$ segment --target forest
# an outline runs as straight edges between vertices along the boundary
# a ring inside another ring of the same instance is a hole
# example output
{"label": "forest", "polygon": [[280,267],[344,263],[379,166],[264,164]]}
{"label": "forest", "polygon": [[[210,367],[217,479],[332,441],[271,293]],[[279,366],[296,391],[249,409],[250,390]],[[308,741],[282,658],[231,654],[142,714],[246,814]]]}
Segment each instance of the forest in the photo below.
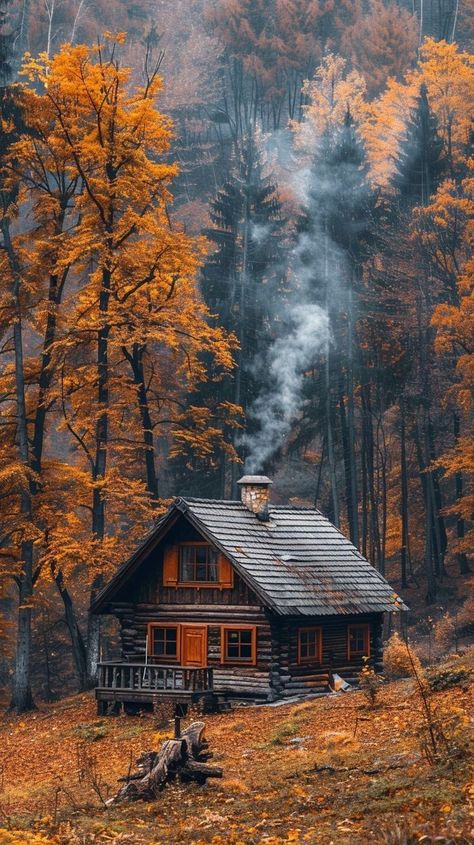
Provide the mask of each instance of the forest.
{"label": "forest", "polygon": [[19,715],[94,685],[98,660],[116,648],[114,629],[89,612],[90,603],[176,495],[236,500],[238,479],[245,473],[270,475],[274,502],[318,507],[395,588],[410,606],[407,629],[423,660],[466,644],[474,629],[472,586],[474,328],[474,124],[473,5],[469,0],[27,0],[0,0],[0,684],[2,705]]}

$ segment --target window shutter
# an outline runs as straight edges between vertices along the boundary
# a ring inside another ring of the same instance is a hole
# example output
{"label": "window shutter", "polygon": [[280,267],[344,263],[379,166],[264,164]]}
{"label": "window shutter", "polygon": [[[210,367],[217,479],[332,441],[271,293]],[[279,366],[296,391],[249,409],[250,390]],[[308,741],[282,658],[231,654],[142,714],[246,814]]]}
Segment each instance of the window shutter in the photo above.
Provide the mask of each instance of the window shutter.
{"label": "window shutter", "polygon": [[220,562],[219,583],[221,588],[233,588],[234,582],[233,573],[233,569],[228,559],[222,555],[220,557]]}
{"label": "window shutter", "polygon": [[178,579],[178,562],[179,550],[177,546],[166,546],[164,550],[163,573],[163,586],[176,586]]}

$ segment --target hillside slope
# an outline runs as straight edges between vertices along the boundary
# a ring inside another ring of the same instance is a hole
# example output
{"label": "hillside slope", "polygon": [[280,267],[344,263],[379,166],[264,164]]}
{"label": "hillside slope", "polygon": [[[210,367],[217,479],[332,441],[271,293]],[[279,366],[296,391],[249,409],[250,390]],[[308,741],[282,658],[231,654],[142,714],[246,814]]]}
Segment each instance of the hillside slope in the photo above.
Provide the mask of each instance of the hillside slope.
{"label": "hillside slope", "polygon": [[433,712],[442,707],[450,749],[441,749],[441,760],[430,764],[420,748],[425,730],[419,695],[411,679],[384,685],[374,708],[369,707],[361,692],[275,707],[238,708],[229,714],[206,717],[206,734],[216,762],[225,769],[223,781],[210,781],[206,787],[172,785],[154,802],[104,810],[97,792],[104,797],[115,793],[118,781],[141,751],[158,747],[168,730],[156,732],[157,716],[97,719],[92,695],[75,696],[23,718],[5,717],[0,726],[1,767],[0,845],[84,845],[104,843],[126,845],[148,845],[160,843],[274,845],[286,842],[356,845],[375,842],[408,843],[397,830],[405,827],[430,837],[440,831],[451,837],[448,841],[469,842],[474,828],[472,809],[474,794],[465,757],[469,714],[473,712],[474,684],[434,693],[430,699]]}

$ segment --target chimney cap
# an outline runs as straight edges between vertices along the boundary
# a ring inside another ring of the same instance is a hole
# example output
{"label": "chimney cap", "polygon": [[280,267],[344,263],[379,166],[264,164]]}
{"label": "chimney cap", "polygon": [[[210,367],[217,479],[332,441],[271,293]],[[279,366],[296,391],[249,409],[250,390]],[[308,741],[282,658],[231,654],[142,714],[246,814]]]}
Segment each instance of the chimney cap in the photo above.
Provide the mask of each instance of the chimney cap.
{"label": "chimney cap", "polygon": [[246,475],[236,482],[239,485],[256,485],[267,486],[273,483],[271,479],[266,476],[260,475]]}

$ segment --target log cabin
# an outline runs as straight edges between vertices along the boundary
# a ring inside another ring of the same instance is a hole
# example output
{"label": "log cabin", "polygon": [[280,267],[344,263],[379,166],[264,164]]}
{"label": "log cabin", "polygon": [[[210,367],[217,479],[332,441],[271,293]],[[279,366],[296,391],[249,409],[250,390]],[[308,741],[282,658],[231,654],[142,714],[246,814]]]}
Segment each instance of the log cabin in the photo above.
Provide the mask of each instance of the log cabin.
{"label": "log cabin", "polygon": [[199,696],[224,696],[270,701],[298,694],[326,690],[334,672],[354,684],[366,656],[380,670],[383,661],[382,626],[384,613],[407,609],[385,579],[317,509],[291,506],[275,506],[269,501],[270,479],[264,476],[244,476],[239,482],[241,501],[177,498],[126,563],[96,597],[91,610],[96,614],[113,614],[119,619],[122,660],[100,663],[97,696],[99,713],[106,714],[111,704],[133,708],[169,695],[178,701]]}

